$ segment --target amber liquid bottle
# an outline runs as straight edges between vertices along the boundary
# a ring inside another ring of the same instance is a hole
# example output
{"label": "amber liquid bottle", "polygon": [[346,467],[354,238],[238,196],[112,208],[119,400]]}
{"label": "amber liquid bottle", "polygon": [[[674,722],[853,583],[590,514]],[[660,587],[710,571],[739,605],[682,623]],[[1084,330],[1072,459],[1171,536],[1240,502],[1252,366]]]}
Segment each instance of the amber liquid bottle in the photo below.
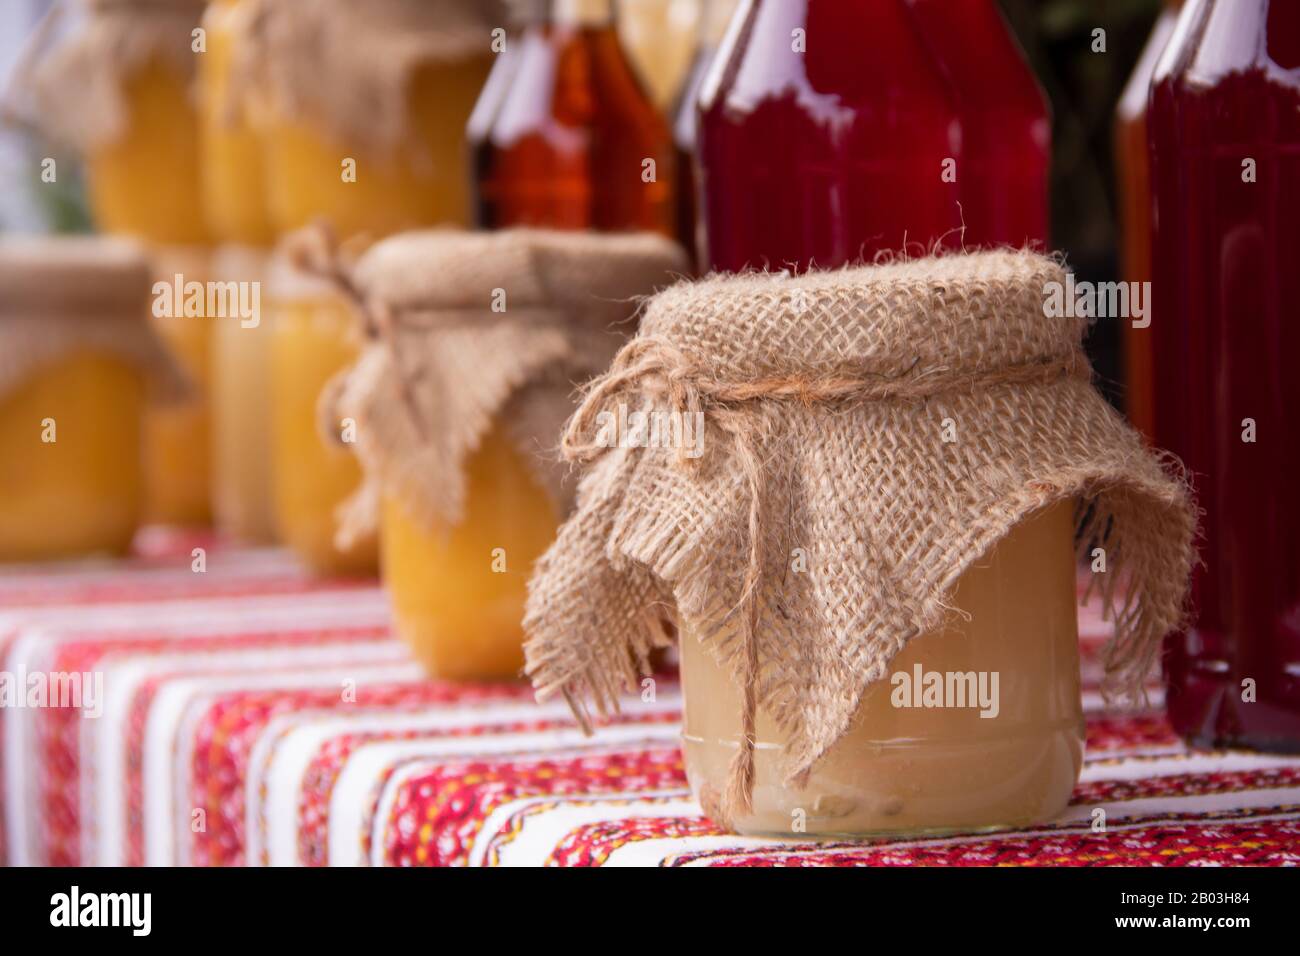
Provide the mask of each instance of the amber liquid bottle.
{"label": "amber liquid bottle", "polygon": [[514,44],[507,89],[484,92],[497,100],[480,111],[479,126],[469,130],[474,157],[477,222],[483,228],[526,226],[607,231],[646,230],[675,235],[673,154],[668,127],[642,87],[619,42],[612,0],[550,0],[509,43]]}
{"label": "amber liquid bottle", "polygon": [[[1120,252],[1123,278],[1131,283],[1151,281],[1151,189],[1148,150],[1147,110],[1150,85],[1157,63],[1173,32],[1182,0],[1166,0],[1165,8],[1157,21],[1117,106],[1114,130],[1116,177],[1119,199]],[[1135,329],[1129,321],[1123,327],[1126,411],[1131,422],[1149,438],[1154,434],[1154,412],[1152,350],[1153,335],[1150,329]]]}

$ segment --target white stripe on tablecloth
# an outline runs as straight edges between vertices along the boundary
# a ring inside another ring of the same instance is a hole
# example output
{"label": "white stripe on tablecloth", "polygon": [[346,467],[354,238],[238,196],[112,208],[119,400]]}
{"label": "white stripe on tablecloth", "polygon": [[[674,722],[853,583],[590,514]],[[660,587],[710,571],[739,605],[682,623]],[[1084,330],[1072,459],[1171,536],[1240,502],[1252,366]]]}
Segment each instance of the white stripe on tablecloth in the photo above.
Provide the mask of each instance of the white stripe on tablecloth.
{"label": "white stripe on tablecloth", "polygon": [[[522,759],[542,761],[601,752],[635,741],[654,746],[678,740],[679,727],[675,724],[629,723],[602,728],[596,738],[586,737],[578,727],[553,729],[542,732],[417,741],[398,741],[370,744],[360,747],[348,757],[331,793],[329,813],[329,864],[335,866],[367,865],[361,839],[369,829],[372,839],[372,866],[382,862],[384,823],[403,781],[414,775],[454,763],[519,753]],[[385,783],[375,804],[374,793],[377,783],[389,769],[397,768]],[[644,705],[648,711],[664,704]],[[372,818],[371,805],[377,806]]]}
{"label": "white stripe on tablecloth", "polygon": [[[261,835],[263,820],[268,830],[267,861],[272,865],[299,865],[298,840],[298,813],[304,776],[313,758],[327,741],[335,737],[354,734],[411,731],[440,736],[454,730],[480,727],[489,728],[534,721],[572,720],[569,706],[558,701],[541,705],[525,700],[494,700],[467,706],[463,703],[442,704],[406,714],[379,711],[372,715],[358,714],[341,717],[334,711],[329,720],[309,724],[273,734],[269,726],[257,742],[274,741],[270,757],[263,749],[257,762],[250,760],[246,789],[248,865],[260,865],[264,856]],[[661,692],[657,703],[626,708],[629,716],[676,714],[680,708],[680,696]],[[441,745],[427,737],[403,742],[412,745],[417,753],[425,754]],[[538,740],[545,740],[547,732],[539,732]],[[482,735],[466,739],[486,740]]]}
{"label": "white stripe on tablecloth", "polygon": [[[622,820],[665,816],[692,817],[700,815],[698,807],[688,792],[679,789],[668,791],[643,791],[617,795],[549,795],[512,801],[496,808],[487,818],[469,854],[468,866],[485,866],[495,848],[499,866],[528,867],[544,865],[564,838],[576,828],[613,819]],[[525,822],[514,835],[509,832],[516,817],[522,817]],[[533,810],[557,802],[561,804],[546,810]],[[763,845],[764,841],[755,841],[755,845]]]}
{"label": "white stripe on tablecloth", "polygon": [[[145,825],[145,864],[151,866],[167,866],[187,862],[190,815],[187,809],[194,725],[215,696],[221,693],[285,688],[302,689],[336,686],[383,665],[387,670],[379,679],[399,679],[413,672],[404,646],[395,643],[376,646],[353,644],[252,652],[245,656],[245,664],[257,672],[215,677],[185,677],[162,684],[153,697],[145,725],[143,763],[143,813]],[[315,664],[323,669],[309,670]]]}
{"label": "white stripe on tablecloth", "polygon": [[[271,631],[335,627],[379,627],[388,621],[387,599],[379,588],[287,595],[232,597],[215,600],[183,600],[52,608],[9,614],[0,611],[0,633],[16,632],[3,651],[1,667],[24,687],[29,674],[43,671],[41,664],[63,642],[96,638],[115,639],[137,635],[180,640]],[[4,803],[7,850],[13,865],[38,865],[44,860],[36,814],[39,807],[34,718],[24,707],[0,710],[4,741]]]}
{"label": "white stripe on tablecloth", "polygon": [[[153,557],[125,561],[114,558],[91,558],[66,561],[5,565],[5,576],[0,579],[0,602],[8,594],[35,589],[46,592],[97,584],[120,585],[124,588],[165,584],[175,581],[196,580],[201,576],[192,569],[192,556],[187,553],[178,556],[171,565]],[[288,575],[296,573],[306,581],[302,567],[292,553],[282,549],[229,550],[222,548],[208,548],[205,576],[221,578],[222,582],[239,581],[273,574]]]}
{"label": "white stripe on tablecloth", "polygon": [[[103,715],[82,732],[81,778],[83,782],[83,860],[104,866],[125,866],[127,846],[126,821],[127,778],[126,772],[129,720],[137,694],[145,681],[171,673],[191,672],[201,668],[213,673],[238,666],[255,655],[254,664],[261,662],[268,650],[284,649],[272,635],[263,646],[238,651],[215,649],[199,652],[178,652],[162,654],[118,653],[106,658],[102,667],[105,673],[105,703]],[[345,644],[375,648],[395,646],[382,641],[333,641],[303,647],[339,646]],[[413,664],[406,669],[418,673]],[[391,655],[387,649],[380,656]]]}

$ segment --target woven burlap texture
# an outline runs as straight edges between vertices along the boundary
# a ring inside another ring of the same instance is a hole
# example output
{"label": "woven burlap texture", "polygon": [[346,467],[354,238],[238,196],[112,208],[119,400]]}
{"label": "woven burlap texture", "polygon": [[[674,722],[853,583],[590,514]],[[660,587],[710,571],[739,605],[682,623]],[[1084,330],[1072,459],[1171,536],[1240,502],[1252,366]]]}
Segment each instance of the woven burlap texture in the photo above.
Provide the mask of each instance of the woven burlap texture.
{"label": "woven burlap texture", "polygon": [[[151,62],[165,62],[187,82],[193,81],[197,63],[191,32],[199,25],[205,3],[197,0],[62,0],[37,33],[53,33],[57,21],[72,20],[63,35],[50,41],[48,49],[31,49],[29,58],[15,70],[13,86],[6,97],[16,103],[15,112],[52,141],[83,151],[118,140],[130,130],[130,110],[123,84],[132,73]],[[44,41],[38,37],[33,44],[43,47]]]}
{"label": "woven burlap texture", "polygon": [[366,487],[341,510],[339,536],[344,544],[375,528],[380,494],[391,494],[426,528],[448,528],[462,520],[466,493],[464,463],[495,423],[501,423],[562,516],[571,510],[574,492],[569,470],[558,462],[557,446],[563,424],[573,411],[577,386],[601,372],[635,329],[635,314],[644,298],[673,281],[687,266],[678,245],[650,234],[603,235],[526,230],[484,233],[437,230],[402,235],[377,244],[360,259],[345,280],[363,316],[370,342],[357,362],[328,385],[320,397],[322,428],[337,440],[343,419],[355,421],[355,451],[367,475]]}
{"label": "woven burlap texture", "polygon": [[[722,802],[725,816],[747,811],[752,783],[754,712],[762,707],[788,736],[788,783],[802,787],[815,763],[844,734],[867,686],[885,677],[890,661],[915,636],[942,628],[953,611],[949,600],[959,576],[1028,514],[1065,498],[1079,502],[1081,541],[1107,549],[1106,596],[1117,630],[1106,651],[1107,692],[1139,693],[1162,636],[1179,622],[1196,520],[1177,464],[1159,460],[1094,389],[1082,347],[1084,320],[1045,316],[1044,289],[1066,279],[1058,262],[1028,253],[1000,252],[933,258],[790,277],[755,273],[677,286],[651,300],[639,335],[591,387],[563,442],[566,457],[590,463],[579,487],[578,507],[534,571],[525,619],[527,670],[541,699],[564,693],[582,722],[617,709],[617,695],[640,678],[649,648],[664,639],[663,617],[689,624],[745,690],[742,740]],[[606,448],[596,441],[598,416],[620,403],[675,413],[703,412],[707,425],[703,455],[694,460],[671,448]],[[803,549],[807,571],[791,570],[793,550]]]}
{"label": "woven burlap texture", "polygon": [[263,94],[279,116],[311,122],[336,139],[388,152],[400,144],[408,129],[408,90],[412,77],[425,65],[492,55],[493,30],[505,28],[506,18],[501,0],[289,0],[246,0],[250,7],[237,43],[232,92],[239,96],[254,91]]}

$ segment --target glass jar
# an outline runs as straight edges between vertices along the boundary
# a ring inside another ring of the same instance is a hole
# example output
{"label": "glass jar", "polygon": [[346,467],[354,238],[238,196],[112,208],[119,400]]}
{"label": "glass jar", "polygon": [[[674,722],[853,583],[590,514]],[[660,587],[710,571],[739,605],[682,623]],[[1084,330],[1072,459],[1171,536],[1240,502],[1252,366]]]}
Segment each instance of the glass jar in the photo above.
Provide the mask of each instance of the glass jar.
{"label": "glass jar", "polygon": [[[787,741],[768,717],[759,712],[752,812],[731,821],[742,834],[828,836],[907,831],[913,833],[1010,827],[1053,818],[1065,808],[1080,773],[1085,733],[1080,696],[1072,506],[1065,501],[1025,519],[958,580],[952,604],[963,614],[949,629],[916,638],[892,660],[889,677],[867,689],[849,731],[820,759],[804,788],[788,788],[782,752]],[[690,788],[705,807],[716,806],[739,745],[741,688],[706,650],[689,623],[683,625],[680,641],[684,704],[683,751]],[[973,678],[962,685],[966,698],[931,698],[942,706],[926,706],[926,681],[931,674]]]}
{"label": "glass jar", "polygon": [[252,308],[214,320],[212,332],[211,430],[213,467],[212,480],[213,509],[219,529],[237,540],[250,543],[267,543],[274,540],[274,511],[272,498],[271,321],[261,302],[269,256],[251,247],[231,245],[220,248],[214,260],[214,273],[218,281],[239,283],[248,294],[240,302]]}
{"label": "glass jar", "polygon": [[[1157,63],[1173,32],[1182,0],[1167,0],[1124,90],[1117,107],[1114,128],[1116,182],[1118,197],[1121,266],[1124,280],[1130,282],[1149,282],[1151,278],[1151,189],[1148,150],[1147,111],[1151,81]],[[1152,334],[1149,329],[1135,329],[1130,321],[1122,324],[1125,379],[1125,410],[1131,422],[1149,438],[1154,434],[1154,420]]]}
{"label": "glass jar", "polygon": [[99,232],[135,236],[153,243],[172,245],[195,245],[207,242],[210,234],[204,218],[200,177],[201,154],[198,117],[191,88],[191,78],[166,56],[147,60],[121,77],[122,93],[127,108],[127,131],[117,138],[89,145],[85,158],[90,209]]}
{"label": "glass jar", "polygon": [[[478,225],[490,229],[523,226],[610,231],[648,230],[671,236],[674,232],[673,157],[668,125],[642,88],[621,46],[614,24],[612,0],[555,0],[544,17],[534,17],[512,43],[518,46],[511,84],[495,111],[495,119],[473,143]],[[495,99],[495,89],[484,91]]]}
{"label": "glass jar", "polygon": [[[272,328],[270,333],[272,478],[275,521],[278,536],[316,573],[324,575],[370,575],[378,570],[378,545],[373,535],[358,541],[346,550],[336,544],[337,516],[340,507],[360,489],[363,480],[360,466],[346,445],[329,441],[321,434],[317,406],[322,389],[338,373],[355,361],[360,351],[355,315],[350,304],[334,288],[307,278],[277,263],[272,272],[269,309]],[[338,422],[340,439],[346,443],[345,423]]]}
{"label": "glass jar", "polygon": [[944,162],[963,163],[957,108],[941,70],[925,46],[904,0],[753,0],[736,15],[700,93],[699,157],[708,267],[726,272],[761,267],[831,268],[853,261],[871,261],[877,252],[928,249],[937,242],[956,246],[961,226],[958,184],[943,179]]}
{"label": "glass jar", "polygon": [[426,527],[413,519],[399,501],[389,496],[384,502],[381,533],[384,581],[393,604],[396,631],[434,677],[456,680],[510,679],[517,676],[523,665],[521,624],[527,581],[532,565],[554,538],[560,515],[514,445],[499,427],[490,432],[466,463],[467,488],[463,522],[449,527]]}
{"label": "glass jar", "polygon": [[909,0],[922,36],[945,74],[958,109],[962,135],[962,160],[956,172],[962,201],[963,243],[967,249],[1000,246],[1046,248],[1049,241],[1049,173],[1051,158],[1051,121],[1047,102],[1034,74],[994,0]]}
{"label": "glass jar", "polygon": [[[341,238],[364,235],[374,239],[415,227],[439,224],[466,225],[470,219],[468,187],[470,176],[464,133],[471,111],[493,64],[492,54],[485,52],[470,58],[421,66],[410,79],[408,126],[402,143],[380,155],[371,144],[341,140],[308,119],[272,115],[266,133],[266,182],[272,222],[281,235],[323,218]],[[356,161],[355,181],[345,181],[343,163],[348,160]]]}
{"label": "glass jar", "polygon": [[1191,625],[1168,638],[1163,650],[1169,719],[1179,734],[1195,745],[1300,753],[1300,504],[1293,477],[1300,471],[1300,377],[1293,371],[1300,358],[1300,327],[1295,320],[1295,303],[1300,300],[1300,191],[1294,187],[1300,168],[1300,4],[1249,0],[1188,0],[1154,74],[1148,120],[1154,193],[1152,321],[1156,442],[1183,459],[1203,510],[1199,563],[1193,571]]}
{"label": "glass jar", "polygon": [[219,241],[257,247],[268,247],[274,239],[263,182],[263,145],[250,120],[248,103],[240,101],[232,90],[231,77],[242,20],[249,15],[247,0],[211,0],[201,22],[206,32],[206,51],[199,59],[203,210],[210,230]]}
{"label": "glass jar", "polygon": [[[149,250],[155,281],[171,287],[165,295],[171,309],[162,308],[158,294],[150,311],[152,325],[194,387],[194,393],[183,403],[151,404],[145,419],[145,460],[147,519],[152,523],[200,527],[211,522],[212,441],[210,405],[212,338],[215,320],[206,314],[207,304],[206,285],[211,278],[211,251],[201,247],[154,247]],[[194,287],[186,288],[190,283],[201,283],[205,289],[199,314],[188,314],[184,303]]]}
{"label": "glass jar", "polygon": [[17,364],[21,373],[11,379],[0,373],[0,446],[6,450],[0,472],[0,561],[39,561],[100,552],[119,554],[128,550],[141,515],[144,493],[141,451],[147,368],[134,360],[130,350],[150,335],[145,319],[149,288],[148,264],[136,247],[99,240],[0,240],[0,353],[4,353],[9,376]]}

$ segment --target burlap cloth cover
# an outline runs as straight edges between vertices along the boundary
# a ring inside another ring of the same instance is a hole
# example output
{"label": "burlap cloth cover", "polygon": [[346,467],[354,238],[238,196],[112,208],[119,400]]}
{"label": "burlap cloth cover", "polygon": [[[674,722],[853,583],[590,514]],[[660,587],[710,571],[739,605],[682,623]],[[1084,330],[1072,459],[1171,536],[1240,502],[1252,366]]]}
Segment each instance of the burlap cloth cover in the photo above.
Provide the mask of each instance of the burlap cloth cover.
{"label": "burlap cloth cover", "polygon": [[[205,0],[60,0],[40,26],[14,76],[13,86],[6,98],[14,102],[7,111],[32,124],[53,141],[81,150],[116,141],[128,131],[131,113],[122,88],[126,77],[155,58],[166,61],[184,77],[192,80],[196,70],[192,32],[200,23]],[[53,40],[50,36],[61,22],[71,20],[64,35]]]}
{"label": "burlap cloth cover", "polygon": [[[1085,321],[1044,316],[1044,288],[1066,277],[1056,261],[1026,253],[1001,252],[946,257],[790,277],[748,274],[673,287],[650,302],[638,336],[590,388],[563,441],[567,458],[591,463],[580,484],[577,510],[534,570],[525,620],[527,671],[542,699],[563,693],[586,726],[589,705],[602,715],[616,709],[616,694],[637,680],[665,612],[698,627],[708,648],[745,688],[742,741],[723,800],[723,815],[747,811],[752,783],[754,713],[761,706],[789,736],[790,784],[800,787],[816,762],[845,732],[866,686],[885,677],[890,660],[914,637],[944,625],[953,587],[964,571],[1029,513],[1064,498],[1078,500],[1083,547],[1104,546],[1109,568],[1103,584],[1117,630],[1105,653],[1108,692],[1139,693],[1162,636],[1179,622],[1195,524],[1184,480],[1155,457],[1093,388],[1081,345]],[[620,403],[676,412],[703,411],[707,425],[704,452],[694,461],[672,448],[605,449],[597,444],[598,414]],[[807,572],[790,571],[795,548],[805,551]]]}
{"label": "burlap cloth cover", "polygon": [[159,401],[170,403],[188,398],[192,386],[148,322],[151,288],[150,267],[142,249],[126,240],[87,238],[35,239],[0,239],[0,401],[46,367],[76,352],[90,352],[114,356],[140,370]]}
{"label": "burlap cloth cover", "polygon": [[311,121],[339,140],[364,143],[379,150],[389,150],[400,143],[408,124],[408,85],[418,69],[430,64],[492,54],[492,30],[505,27],[506,17],[502,0],[249,0],[244,34],[238,39],[232,93],[241,95],[251,89],[260,90],[280,116]]}
{"label": "burlap cloth cover", "polygon": [[[642,298],[673,281],[687,266],[678,245],[650,234],[601,235],[528,230],[482,233],[439,230],[403,234],[372,246],[343,280],[360,306],[370,342],[355,365],[326,386],[320,401],[323,432],[337,440],[343,418],[356,421],[355,450],[368,477],[364,489],[341,510],[339,536],[343,545],[375,529],[379,494],[395,495],[414,519],[430,529],[454,526],[462,517],[466,491],[463,464],[495,422],[504,422],[517,448],[562,515],[571,510],[574,488],[556,452],[563,424],[573,410],[577,386],[600,372],[635,329],[634,317]],[[311,258],[300,237],[298,255],[309,267]]]}

